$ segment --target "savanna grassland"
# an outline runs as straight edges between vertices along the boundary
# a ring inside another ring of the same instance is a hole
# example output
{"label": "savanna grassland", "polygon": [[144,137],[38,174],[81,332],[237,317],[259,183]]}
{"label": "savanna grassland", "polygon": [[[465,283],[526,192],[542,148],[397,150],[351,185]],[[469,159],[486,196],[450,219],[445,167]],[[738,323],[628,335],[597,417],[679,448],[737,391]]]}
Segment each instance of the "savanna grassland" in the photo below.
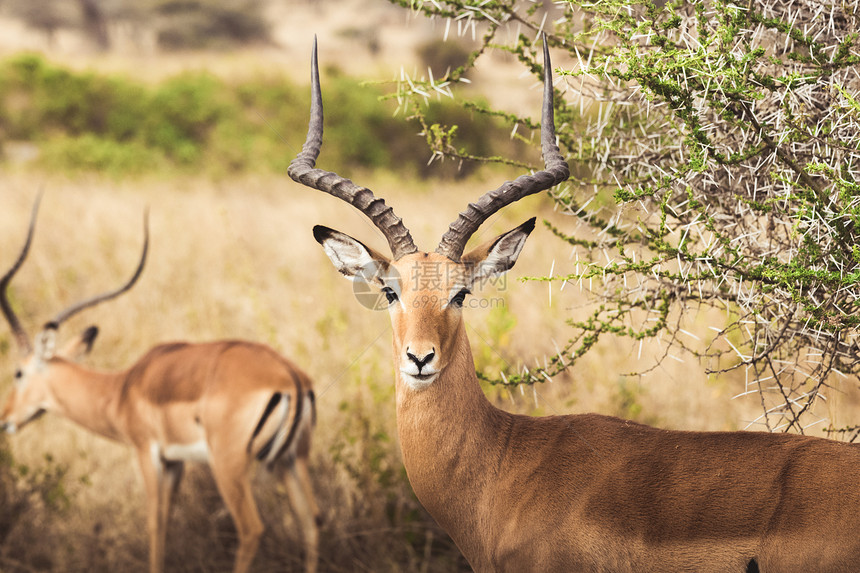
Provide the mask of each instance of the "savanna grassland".
{"label": "savanna grassland", "polygon": [[[188,76],[167,73],[135,83],[135,59],[87,57],[88,72],[76,71],[66,55],[28,60],[48,75],[72,74],[86,102],[93,81],[109,94],[114,87],[141,104],[123,122],[69,127],[69,118],[32,102],[56,93],[49,83],[40,96],[24,78],[11,102],[36,114],[5,125],[5,158],[0,164],[0,270],[6,272],[22,244],[33,199],[44,188],[42,207],[29,259],[13,281],[10,297],[29,334],[66,305],[119,284],[132,272],[142,239],[142,212],[150,209],[151,247],[145,273],[130,293],[72,318],[60,331],[65,338],[94,323],[101,331],[86,364],[99,369],[125,369],[155,343],[240,338],[267,343],[293,360],[315,379],[318,413],[312,458],[315,491],[326,521],[321,531],[321,571],[465,571],[469,568],[452,543],[418,504],[405,477],[397,441],[388,314],[363,308],[310,234],[315,223],[338,228],[383,251],[385,241],[361,214],[343,202],[293,183],[284,172],[304,136],[308,87],[292,73],[281,76],[252,52],[232,56],[228,71],[216,65]],[[147,560],[143,494],[130,449],[93,436],[56,417],[46,416],[15,436],[0,439],[0,571],[145,571]],[[702,365],[682,354],[652,366],[665,349],[657,340],[640,345],[603,342],[555,381],[514,391],[487,386],[487,394],[500,408],[538,415],[594,411],[673,428],[722,430],[743,428],[760,413],[755,398],[730,398],[745,391],[742,374],[709,379]],[[465,203],[514,173],[484,167],[459,177],[451,165],[428,169],[414,126],[393,115],[394,103],[379,103],[375,86],[363,86],[343,68],[324,72],[323,89],[333,93],[321,166],[334,167],[386,199],[406,222],[421,249],[430,250]],[[569,336],[568,318],[586,316],[589,303],[576,284],[560,288],[517,278],[544,275],[570,259],[572,250],[539,224],[512,273],[491,291],[476,294],[465,320],[479,370],[494,374],[505,364],[541,361]],[[189,471],[182,485],[168,533],[167,568],[171,571],[213,571],[230,569],[236,534],[205,467]],[[256,488],[267,530],[254,569],[301,571],[301,543],[286,500],[261,471]],[[482,242],[534,215],[562,228],[571,222],[542,194],[512,205],[473,238]],[[17,350],[5,322],[0,330],[0,394],[11,386]],[[856,396],[831,395],[828,407],[835,426],[857,418]],[[685,326],[692,345],[725,319],[712,312]],[[200,124],[213,130],[206,146],[194,147]],[[203,67],[218,57],[185,55],[183,61]],[[513,78],[508,89],[529,94],[530,81]],[[192,105],[167,114],[163,103],[190,100]],[[189,131],[164,135],[164,125],[181,125],[188,119]],[[191,121],[214,100],[213,116]],[[112,129],[151,135],[121,138]],[[469,131],[469,116],[459,118],[462,131]],[[503,142],[502,152],[515,153],[518,148]],[[35,159],[18,160],[20,149]],[[343,127],[337,123],[372,118]],[[165,69],[176,64],[166,56]]]}
{"label": "savanna grassland", "polygon": [[[1,229],[5,265],[23,237],[32,200],[38,188],[46,189],[31,255],[12,286],[13,299],[30,333],[67,304],[117,285],[132,271],[141,244],[143,208],[150,206],[152,246],[144,276],[129,294],[72,318],[61,330],[67,337],[94,323],[101,331],[87,364],[102,369],[123,369],[154,344],[167,341],[237,338],[266,342],[300,364],[316,381],[319,415],[312,458],[316,491],[326,519],[321,550],[323,570],[457,570],[465,566],[450,543],[413,498],[402,468],[396,435],[388,313],[369,311],[355,301],[350,283],[338,276],[309,232],[313,223],[331,225],[385,246],[365,220],[346,205],[277,176],[238,177],[220,181],[182,177],[121,183],[95,175],[72,178],[19,173],[5,175]],[[63,420],[47,416],[5,441],[17,464],[29,466],[22,489],[35,471],[63,471],[55,488],[49,475],[32,488],[47,499],[29,498],[25,513],[14,516],[3,546],[3,565],[14,570],[144,570],[147,559],[143,498],[131,450],[93,436]],[[501,408],[542,414],[600,411],[676,427],[732,429],[743,423],[727,400],[734,390],[727,382],[708,383],[693,364],[675,363],[641,379],[620,376],[637,367],[636,348],[602,348],[568,377],[521,392],[487,389]],[[515,276],[543,274],[566,250],[538,228],[514,274],[499,292],[483,293],[466,316],[478,365],[492,372],[507,361],[553,353],[553,342],[566,334],[556,317],[581,305],[572,287],[549,295],[546,285],[514,281]],[[220,570],[228,567],[235,544],[233,529],[206,470],[192,471],[180,492],[168,541],[168,567],[173,570]],[[409,220],[419,244],[431,244],[464,200],[491,184],[476,180],[452,184],[413,183],[404,188],[396,179],[381,174],[363,176]],[[269,531],[257,561],[262,571],[284,563],[299,571],[301,561],[286,499],[269,494],[272,484],[259,479],[260,500]],[[509,210],[492,228],[500,232],[534,213],[561,223],[545,198],[534,198]],[[7,331],[2,334],[4,387],[9,387],[16,353]]]}

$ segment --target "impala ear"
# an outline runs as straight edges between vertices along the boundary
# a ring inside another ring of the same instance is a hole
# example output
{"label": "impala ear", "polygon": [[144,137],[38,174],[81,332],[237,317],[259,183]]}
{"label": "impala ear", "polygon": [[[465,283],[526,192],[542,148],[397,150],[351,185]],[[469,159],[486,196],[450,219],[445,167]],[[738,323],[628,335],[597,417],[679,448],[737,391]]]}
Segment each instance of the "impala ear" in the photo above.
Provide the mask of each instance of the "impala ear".
{"label": "impala ear", "polygon": [[44,363],[50,360],[55,355],[56,347],[56,338],[57,330],[56,326],[52,324],[48,324],[36,337],[34,349],[34,356],[39,363]]}
{"label": "impala ear", "polygon": [[500,235],[494,239],[477,247],[462,257],[462,262],[471,268],[470,286],[503,273],[513,267],[530,233],[534,230],[536,219],[533,217],[518,227]]}
{"label": "impala ear", "polygon": [[68,342],[63,347],[57,354],[70,360],[76,361],[82,358],[89,353],[98,334],[99,330],[97,326],[90,326],[79,335]]}
{"label": "impala ear", "polygon": [[363,244],[359,241],[345,234],[327,227],[317,225],[313,229],[314,238],[320,243],[337,270],[345,276],[350,279],[383,284],[382,279],[388,269],[390,262],[388,258]]}

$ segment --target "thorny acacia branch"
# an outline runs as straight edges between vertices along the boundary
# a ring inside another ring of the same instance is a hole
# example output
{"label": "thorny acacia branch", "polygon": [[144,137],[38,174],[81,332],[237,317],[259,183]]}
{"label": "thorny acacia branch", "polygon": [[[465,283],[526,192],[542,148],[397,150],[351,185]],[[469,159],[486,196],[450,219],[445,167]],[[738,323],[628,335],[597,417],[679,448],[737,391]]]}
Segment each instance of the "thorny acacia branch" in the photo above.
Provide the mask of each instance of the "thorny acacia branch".
{"label": "thorny acacia branch", "polygon": [[[590,282],[600,306],[586,321],[569,321],[574,335],[543,368],[505,373],[502,384],[533,384],[562,372],[607,334],[638,340],[656,337],[694,353],[715,373],[741,369],[748,375],[747,391],[760,395],[763,413],[759,422],[768,428],[798,431],[821,420],[814,408],[833,384],[857,383],[860,372],[860,56],[860,0],[673,1],[662,3],[601,0],[546,3],[509,0],[398,0],[401,4],[433,18],[454,22],[461,33],[479,32],[480,46],[465,65],[435,83],[449,85],[466,77],[488,49],[508,51],[539,77],[542,64],[536,55],[537,32],[546,31],[555,54],[566,80],[557,84],[556,119],[559,142],[576,173],[569,184],[553,191],[554,201],[572,217],[569,225],[550,230],[576,250],[575,262],[561,274],[539,280]],[[701,348],[679,344],[680,316],[710,307],[725,310],[725,323],[714,326],[714,338]],[[451,140],[427,137],[438,157],[468,157]],[[534,127],[528,118],[499,114],[513,125]],[[443,126],[423,125],[427,134],[453,133]],[[406,102],[415,92],[404,86],[399,95]],[[410,108],[420,117],[420,105]]]}

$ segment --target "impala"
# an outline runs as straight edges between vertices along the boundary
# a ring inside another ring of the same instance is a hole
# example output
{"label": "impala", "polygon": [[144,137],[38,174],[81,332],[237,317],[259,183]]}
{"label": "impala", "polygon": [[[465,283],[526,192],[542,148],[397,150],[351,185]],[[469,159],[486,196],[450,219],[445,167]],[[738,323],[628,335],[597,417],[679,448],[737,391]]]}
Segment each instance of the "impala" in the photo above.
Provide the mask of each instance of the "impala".
{"label": "impala", "polygon": [[509,203],[564,181],[570,172],[555,142],[550,59],[544,38],[544,87],[541,138],[545,169],[504,184],[468,206],[444,234],[435,252],[419,252],[403,222],[373,192],[337,175],[314,167],[322,144],[322,109],[315,44],[312,59],[312,101],[307,142],[290,167],[290,176],[298,182],[349,202],[367,215],[389,241],[391,258],[338,231],[317,225],[312,232],[338,271],[350,278],[374,283],[387,297],[393,334],[397,424],[404,465],[416,495],[477,571],[589,571],[622,572],[678,571],[719,572],[860,571],[860,451],[852,445],[806,436],[749,432],[691,432],[664,430],[597,414],[538,417],[515,415],[493,407],[479,385],[462,316],[463,300],[479,282],[512,268],[534,226],[534,218],[463,255],[467,240],[487,218]]}
{"label": "impala", "polygon": [[125,372],[102,372],[84,368],[74,361],[91,349],[99,330],[93,325],[60,349],[55,349],[56,333],[63,322],[80,311],[121,295],[133,286],[143,270],[148,247],[147,225],[142,255],[134,275],[122,287],[70,306],[47,323],[31,343],[9,303],[8,284],[26,258],[31,243],[39,204],[38,198],[33,209],[25,245],[11,268],[0,281],[0,307],[9,324],[21,354],[13,388],[0,416],[0,427],[12,433],[46,412],[54,412],[101,436],[128,444],[134,448],[146,491],[151,572],[163,570],[165,535],[171,499],[178,487],[186,461],[209,462],[217,487],[237,527],[239,543],[234,571],[247,572],[257,550],[263,527],[253,498],[249,473],[256,459],[283,479],[305,540],[305,565],[308,572],[316,570],[319,511],[312,493],[308,464],[311,433],[315,420],[314,396],[309,377],[291,362],[263,344],[232,340],[196,344],[179,342],[155,346]]}

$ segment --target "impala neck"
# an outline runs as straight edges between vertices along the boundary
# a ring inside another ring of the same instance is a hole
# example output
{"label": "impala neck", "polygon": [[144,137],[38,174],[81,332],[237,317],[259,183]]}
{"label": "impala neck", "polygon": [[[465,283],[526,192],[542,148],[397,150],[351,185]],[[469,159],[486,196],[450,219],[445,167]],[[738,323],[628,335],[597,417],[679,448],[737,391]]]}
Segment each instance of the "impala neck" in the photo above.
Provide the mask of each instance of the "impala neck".
{"label": "impala neck", "polygon": [[64,417],[93,432],[113,440],[125,441],[124,435],[117,423],[116,416],[116,409],[121,391],[124,373],[103,372],[87,369],[75,363],[59,358],[53,358],[49,367],[56,371],[49,383],[53,402],[49,410]]}
{"label": "impala neck", "polygon": [[410,483],[421,502],[443,529],[449,532],[461,550],[479,544],[480,517],[475,507],[488,492],[488,485],[494,480],[502,450],[500,439],[509,414],[492,406],[485,396],[475,373],[474,362],[465,329],[461,321],[452,349],[452,359],[437,379],[426,390],[412,391],[401,379],[399,371],[396,378],[397,422],[404,462]]}

